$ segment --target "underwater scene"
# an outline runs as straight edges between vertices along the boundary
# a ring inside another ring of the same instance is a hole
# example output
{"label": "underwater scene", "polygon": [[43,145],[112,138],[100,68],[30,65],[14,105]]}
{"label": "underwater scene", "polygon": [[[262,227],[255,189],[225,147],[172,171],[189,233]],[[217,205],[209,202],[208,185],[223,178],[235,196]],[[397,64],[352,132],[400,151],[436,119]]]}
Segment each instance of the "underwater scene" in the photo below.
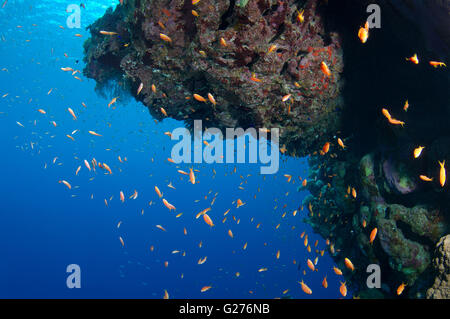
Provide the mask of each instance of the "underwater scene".
{"label": "underwater scene", "polygon": [[450,0],[0,0],[0,239],[0,299],[450,299],[450,193],[446,173],[450,163],[450,74],[448,69],[450,46]]}

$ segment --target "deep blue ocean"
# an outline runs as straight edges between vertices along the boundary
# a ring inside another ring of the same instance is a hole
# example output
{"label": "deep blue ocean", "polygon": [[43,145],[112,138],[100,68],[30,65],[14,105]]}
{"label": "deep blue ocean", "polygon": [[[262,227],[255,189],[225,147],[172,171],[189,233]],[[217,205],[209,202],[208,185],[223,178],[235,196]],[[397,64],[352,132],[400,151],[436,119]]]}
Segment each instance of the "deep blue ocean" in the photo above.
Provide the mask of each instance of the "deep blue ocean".
{"label": "deep blue ocean", "polygon": [[[104,96],[95,91],[95,82],[78,73],[79,80],[61,68],[68,67],[83,71],[83,43],[90,35],[86,27],[102,16],[108,7],[119,3],[111,0],[87,1],[81,11],[81,29],[68,29],[66,7],[74,1],[53,0],[27,1],[9,0],[0,11],[0,213],[0,298],[163,298],[165,289],[171,298],[340,298],[339,287],[343,277],[335,274],[325,239],[318,237],[303,220],[309,212],[306,207],[301,211],[302,201],[308,193],[302,189],[299,177],[306,178],[309,172],[306,159],[281,156],[278,174],[263,176],[259,174],[260,164],[175,164],[168,162],[174,142],[165,133],[185,124],[171,119],[155,122],[145,107],[130,97],[120,96],[116,103],[108,109],[108,104],[117,92],[105,92]],[[81,288],[68,289],[66,266],[77,263],[81,270]],[[110,166],[113,174],[105,174],[105,170],[89,171],[84,164],[85,159],[90,162],[93,158]],[[195,215],[208,207],[215,226],[211,227]],[[153,186],[158,186],[167,200],[176,207],[176,211],[169,211],[155,192]],[[190,167],[195,168],[198,183],[191,185],[187,176],[177,173],[179,169],[189,172]],[[299,283],[302,279],[313,290],[312,295],[304,294]],[[318,256],[317,271],[313,272],[307,267],[307,258],[313,261]],[[308,235],[311,252],[306,249],[302,232]],[[238,208],[232,203],[240,198],[246,205]],[[67,108],[74,110],[78,120],[73,120]],[[322,287],[323,276],[327,276],[328,289]],[[124,204],[118,199],[121,190],[125,196]],[[135,200],[129,198],[136,190],[139,194]],[[198,260],[206,256],[206,263],[199,265]],[[211,290],[200,292],[203,286],[211,286]],[[95,131],[103,136],[93,136],[87,131]],[[58,181],[69,181],[71,189]],[[223,223],[224,213],[229,209],[227,220]],[[159,230],[155,225],[162,225],[166,231]],[[285,174],[293,175],[289,183]],[[231,228],[234,238],[226,234]],[[322,258],[318,252],[326,250]],[[210,205],[217,192],[215,203]]]}

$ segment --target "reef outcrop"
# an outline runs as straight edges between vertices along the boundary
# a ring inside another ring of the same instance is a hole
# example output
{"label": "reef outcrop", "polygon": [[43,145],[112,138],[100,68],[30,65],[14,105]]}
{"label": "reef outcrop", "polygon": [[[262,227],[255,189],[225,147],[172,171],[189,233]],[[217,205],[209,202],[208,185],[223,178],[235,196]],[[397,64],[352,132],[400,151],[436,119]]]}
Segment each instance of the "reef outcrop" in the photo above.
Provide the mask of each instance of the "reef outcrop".
{"label": "reef outcrop", "polygon": [[433,261],[433,265],[437,274],[434,281],[433,285],[428,289],[427,294],[427,298],[436,299],[450,299],[450,234],[440,239],[436,247],[435,255]]}
{"label": "reef outcrop", "polygon": [[[340,39],[337,33],[330,31],[325,25],[321,10],[320,1],[235,0],[201,1],[196,5],[184,0],[161,0],[147,1],[131,0],[107,12],[104,16],[89,27],[92,36],[85,44],[85,75],[96,80],[98,88],[112,80],[122,82],[125,90],[148,107],[153,117],[160,119],[164,117],[160,110],[162,106],[169,116],[185,122],[191,128],[192,119],[202,119],[207,127],[280,128],[281,144],[286,144],[287,149],[300,155],[307,155],[317,141],[325,142],[326,136],[337,130],[342,107],[340,94],[343,82],[340,75],[343,70],[343,59]],[[193,100],[193,94],[198,94],[206,98],[208,93],[212,94],[218,104]],[[331,71],[330,77],[321,71],[321,62],[326,63]],[[103,35],[100,31],[117,32],[113,35]],[[170,41],[161,39],[160,34],[170,36]],[[142,82],[144,87],[138,96],[137,89]],[[283,102],[282,98],[288,95],[289,99]],[[304,18],[297,18],[301,11]]]}

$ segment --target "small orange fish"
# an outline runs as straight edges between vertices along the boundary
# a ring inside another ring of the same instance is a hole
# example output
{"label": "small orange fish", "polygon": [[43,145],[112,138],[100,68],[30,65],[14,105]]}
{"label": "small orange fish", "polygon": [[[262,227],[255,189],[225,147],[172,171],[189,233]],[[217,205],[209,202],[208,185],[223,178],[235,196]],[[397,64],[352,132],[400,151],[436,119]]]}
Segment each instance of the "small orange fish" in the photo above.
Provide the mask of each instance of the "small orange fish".
{"label": "small orange fish", "polygon": [[371,231],[370,236],[370,244],[373,244],[374,239],[376,238],[377,232],[377,228],[375,228]]}
{"label": "small orange fish", "polygon": [[72,187],[70,183],[64,180],[62,180],[58,182],[61,183],[65,185],[68,189],[71,189]]}
{"label": "small orange fish", "polygon": [[369,36],[369,25],[368,21],[366,21],[365,25],[359,29],[358,34],[358,36],[360,40],[363,44],[366,43]]}
{"label": "small orange fish", "polygon": [[407,112],[409,108],[409,104],[408,100],[406,100],[403,108],[404,111]]}
{"label": "small orange fish", "polygon": [[165,232],[166,232],[166,230],[163,226],[159,225],[156,225],[157,228]]}
{"label": "small orange fish", "polygon": [[414,158],[418,158],[421,154],[424,148],[425,147],[420,146],[416,148],[415,148],[413,152],[413,154]]}
{"label": "small orange fish", "polygon": [[432,61],[430,61],[429,64],[435,68],[440,67],[446,67],[446,64],[442,62]]}
{"label": "small orange fish", "polygon": [[311,271],[315,271],[316,270],[315,267],[314,263],[309,259],[307,259],[307,265],[309,269],[310,267]]}
{"label": "small orange fish", "polygon": [[142,90],[144,86],[143,82],[142,84],[141,82],[137,90],[137,95],[139,95]]}
{"label": "small orange fish", "polygon": [[211,289],[213,287],[211,286],[205,286],[201,288],[201,292],[205,292]]}
{"label": "small orange fish", "polygon": [[304,10],[301,10],[300,13],[297,9],[297,16],[296,18],[299,23],[303,23],[304,21]]}
{"label": "small orange fish", "polygon": [[164,194],[162,194],[157,186],[154,187],[154,188],[157,194],[161,199],[163,195]]}
{"label": "small orange fish", "polygon": [[277,46],[278,45],[274,44],[270,46],[268,50],[268,53],[271,53],[276,50]]}
{"label": "small orange fish", "polygon": [[326,63],[322,61],[321,64],[321,69],[324,74],[329,77],[331,76],[331,72],[329,68]]}
{"label": "small orange fish", "polygon": [[328,142],[326,142],[322,148],[323,154],[329,153],[328,152],[330,147],[330,143]]}
{"label": "small orange fish", "polygon": [[415,64],[419,64],[419,60],[417,54],[415,54],[411,57],[405,59],[408,61],[410,61]]}
{"label": "small orange fish", "polygon": [[346,146],[345,145],[341,138],[338,138],[337,140],[340,147],[341,145],[342,149],[345,149]]}
{"label": "small orange fish", "polygon": [[327,277],[325,276],[322,282],[322,286],[325,288],[329,287],[328,286]]}
{"label": "small orange fish", "polygon": [[246,204],[244,203],[239,199],[238,198],[236,207],[238,208]]}
{"label": "small orange fish", "polygon": [[99,134],[94,131],[88,131],[89,134],[100,137],[103,136]]}
{"label": "small orange fish", "polygon": [[176,210],[175,206],[174,206],[167,201],[167,200],[163,198],[162,200],[164,205],[171,211],[172,210]]}
{"label": "small orange fish", "polygon": [[208,214],[203,214],[203,218],[206,223],[211,227],[215,226],[214,225],[212,220],[209,216]]}
{"label": "small orange fish", "polygon": [[441,187],[445,187],[444,186],[446,182],[446,176],[445,163],[445,159],[442,163],[440,162],[439,161],[440,169],[440,183]]}
{"label": "small orange fish", "polygon": [[419,178],[424,181],[429,182],[433,181],[433,178],[431,178],[425,175],[420,175]]}
{"label": "small orange fish", "polygon": [[352,271],[354,271],[354,266],[350,260],[351,259],[346,258],[344,259],[345,265],[346,267]]}
{"label": "small orange fish", "polygon": [[201,95],[195,94],[193,96],[195,100],[199,101],[200,102],[206,102],[207,100],[203,97]]}
{"label": "small orange fish", "polygon": [[334,266],[333,269],[336,275],[342,275],[343,274],[342,271],[338,268]]}
{"label": "small orange fish", "polygon": [[216,101],[214,97],[211,93],[208,93],[208,98],[210,102],[214,105],[216,105]]}
{"label": "small orange fish", "polygon": [[68,108],[69,113],[72,115],[73,119],[73,120],[77,120],[77,118],[74,112],[71,108]]}
{"label": "small orange fish", "polygon": [[340,291],[340,292],[343,297],[346,297],[347,293],[347,288],[345,282],[341,282]]}
{"label": "small orange fish", "polygon": [[111,105],[115,104],[118,98],[119,97],[114,97],[108,104],[108,108],[112,106]]}
{"label": "small orange fish", "polygon": [[285,102],[291,98],[291,94],[288,94],[282,97],[282,102]]}
{"label": "small orange fish", "polygon": [[402,283],[402,285],[401,283],[397,289],[397,295],[401,295],[405,288],[407,284],[406,283]]}
{"label": "small orange fish", "polygon": [[193,184],[195,184],[195,180],[196,181],[194,172],[192,168],[190,168],[189,177],[190,182]]}
{"label": "small orange fish", "polygon": [[163,41],[171,43],[172,41],[172,39],[168,36],[162,33],[160,33],[160,37]]}
{"label": "small orange fish", "polygon": [[300,282],[301,286],[301,287],[303,291],[304,292],[309,295],[313,294],[312,293],[312,291],[303,281],[303,280]]}

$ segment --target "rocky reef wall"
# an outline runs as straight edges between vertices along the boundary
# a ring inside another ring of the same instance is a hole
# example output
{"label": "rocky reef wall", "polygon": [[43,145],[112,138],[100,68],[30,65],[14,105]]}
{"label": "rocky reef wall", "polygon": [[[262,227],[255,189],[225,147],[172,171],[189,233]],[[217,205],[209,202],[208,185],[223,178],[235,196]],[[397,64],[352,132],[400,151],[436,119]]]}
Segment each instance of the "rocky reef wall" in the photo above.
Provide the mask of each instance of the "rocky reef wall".
{"label": "rocky reef wall", "polygon": [[[326,28],[322,14],[322,1],[233,0],[201,1],[193,6],[191,1],[177,0],[129,1],[107,13],[90,27],[92,38],[85,43],[85,75],[96,80],[100,88],[113,78],[125,82],[127,92],[144,103],[155,118],[162,119],[161,106],[169,116],[185,122],[190,128],[194,119],[202,119],[207,127],[277,127],[281,129],[281,144],[294,153],[305,155],[312,151],[312,145],[319,141],[324,142],[328,136],[337,130],[342,107],[341,91],[343,82],[340,76],[343,70],[343,56],[338,34]],[[216,104],[195,100],[192,94],[198,94],[207,99],[208,92],[214,97]],[[321,62],[326,63],[332,73],[328,76],[321,71]],[[137,89],[142,82],[143,88],[138,96]],[[99,31],[116,32],[106,36]],[[161,39],[161,33],[169,38]]]}

